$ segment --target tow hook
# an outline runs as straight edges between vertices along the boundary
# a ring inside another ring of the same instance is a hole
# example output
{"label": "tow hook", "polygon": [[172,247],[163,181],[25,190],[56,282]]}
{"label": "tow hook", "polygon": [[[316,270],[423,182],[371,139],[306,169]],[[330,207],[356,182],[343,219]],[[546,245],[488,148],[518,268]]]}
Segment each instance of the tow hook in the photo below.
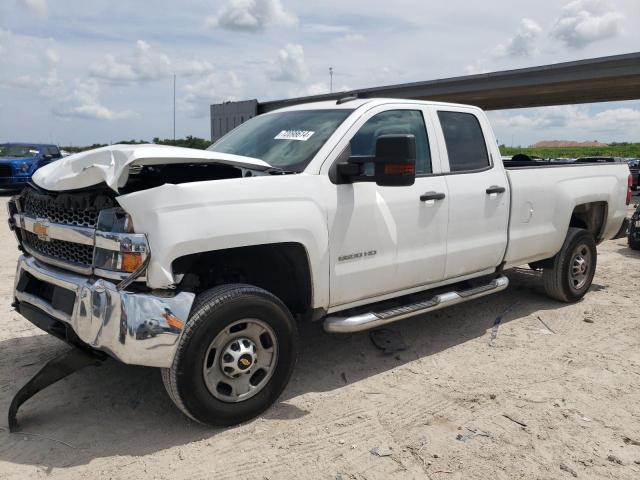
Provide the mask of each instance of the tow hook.
{"label": "tow hook", "polygon": [[75,347],[48,361],[16,394],[12,400],[8,413],[8,423],[10,432],[16,432],[19,428],[17,420],[17,412],[21,405],[40,391],[71,374],[87,366],[98,366],[109,357],[101,352],[89,350],[85,350]]}

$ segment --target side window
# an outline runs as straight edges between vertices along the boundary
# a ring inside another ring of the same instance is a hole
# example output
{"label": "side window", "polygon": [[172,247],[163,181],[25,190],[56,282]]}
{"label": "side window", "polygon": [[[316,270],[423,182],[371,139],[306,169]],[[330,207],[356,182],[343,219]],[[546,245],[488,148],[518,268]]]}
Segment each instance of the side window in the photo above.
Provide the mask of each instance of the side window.
{"label": "side window", "polygon": [[416,141],[416,174],[427,174],[432,172],[429,144],[427,136],[425,123],[421,112],[414,110],[390,110],[376,115],[369,119],[351,139],[351,155],[373,156],[375,152],[376,140],[378,136],[392,134],[414,134]]}
{"label": "side window", "polygon": [[450,171],[455,172],[477,170],[490,166],[490,163],[483,133],[480,125],[475,115],[467,113],[444,111],[438,111],[438,115],[444,136],[449,159]]}
{"label": "side window", "polygon": [[48,154],[52,155],[53,158],[57,158],[61,157],[61,155],[58,148],[54,146],[50,146],[52,147],[46,147],[46,149],[45,153]]}

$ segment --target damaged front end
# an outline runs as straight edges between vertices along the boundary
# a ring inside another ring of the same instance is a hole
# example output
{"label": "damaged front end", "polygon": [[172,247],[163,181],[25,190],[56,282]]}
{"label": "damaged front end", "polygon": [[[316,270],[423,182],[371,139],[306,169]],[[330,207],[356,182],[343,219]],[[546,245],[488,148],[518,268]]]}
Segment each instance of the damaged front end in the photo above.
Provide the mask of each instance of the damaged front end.
{"label": "damaged front end", "polygon": [[118,196],[167,184],[243,177],[248,170],[260,171],[270,167],[260,160],[218,153],[152,145],[115,145],[71,156],[40,169],[26,188],[9,202],[9,226],[14,232],[23,255],[19,259],[16,274],[13,305],[18,312],[38,327],[76,347],[46,364],[15,396],[9,412],[9,423],[12,430],[17,426],[16,416],[19,406],[41,389],[80,368],[98,363],[109,356],[128,364],[167,368],[171,366],[195,297],[195,293],[177,290],[171,282],[151,282],[148,278],[152,253],[147,235],[136,231],[133,218],[120,206]]}
{"label": "damaged front end", "polygon": [[9,423],[12,430],[17,426],[16,413],[21,404],[43,388],[84,366],[98,363],[108,355],[124,363],[156,367],[168,367],[172,364],[180,336],[194,300],[194,293],[168,290],[152,291],[145,284],[145,274],[151,255],[146,236],[135,231],[130,217],[118,207],[112,194],[99,189],[69,193],[47,192],[30,186],[9,202],[9,226],[14,232],[24,254],[19,259],[16,273],[13,305],[17,311],[36,326],[76,347],[50,362],[20,390],[13,400],[9,414]]}
{"label": "damaged front end", "polygon": [[144,282],[146,270],[151,254],[145,234],[135,233],[131,218],[117,206],[114,197],[99,190],[59,194],[37,190],[33,185],[9,202],[10,224],[24,253],[18,263],[14,293],[16,310],[43,329],[68,341],[102,351],[125,363],[159,367],[171,366],[176,343],[190,310],[194,295],[188,292],[150,291]]}

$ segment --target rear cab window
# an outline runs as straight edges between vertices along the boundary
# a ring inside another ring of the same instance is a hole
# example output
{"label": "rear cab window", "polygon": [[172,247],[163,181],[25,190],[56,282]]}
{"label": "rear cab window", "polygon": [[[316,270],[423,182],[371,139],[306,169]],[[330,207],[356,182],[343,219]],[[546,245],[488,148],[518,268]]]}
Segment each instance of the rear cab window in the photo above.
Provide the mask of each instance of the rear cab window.
{"label": "rear cab window", "polygon": [[476,116],[470,113],[449,111],[437,111],[442,130],[448,155],[450,172],[469,172],[487,169],[491,167],[490,161],[482,128]]}

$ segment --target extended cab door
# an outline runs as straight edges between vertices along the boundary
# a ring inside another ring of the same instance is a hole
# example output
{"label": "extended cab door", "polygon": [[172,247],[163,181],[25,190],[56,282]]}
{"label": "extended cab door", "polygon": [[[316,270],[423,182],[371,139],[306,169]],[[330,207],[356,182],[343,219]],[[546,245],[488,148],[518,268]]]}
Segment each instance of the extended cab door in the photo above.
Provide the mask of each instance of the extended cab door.
{"label": "extended cab door", "polygon": [[431,114],[436,127],[438,141],[443,161],[449,198],[449,226],[447,236],[447,259],[445,275],[447,279],[478,272],[491,271],[501,263],[506,249],[510,198],[509,185],[503,166],[493,158],[496,142],[485,116],[479,115],[476,108],[448,107],[432,107]]}
{"label": "extended cab door", "polygon": [[368,111],[358,120],[338,146],[337,151],[348,152],[349,146],[351,155],[374,155],[377,136],[391,134],[412,134],[416,137],[417,157],[416,167],[417,177],[413,186],[381,187],[372,182],[360,182],[335,185],[335,211],[329,212],[330,258],[330,305],[334,307],[361,301],[443,280],[445,270],[447,224],[448,218],[448,192],[444,177],[431,175],[441,171],[435,143],[433,129],[425,109],[421,105],[400,104],[379,106]]}

